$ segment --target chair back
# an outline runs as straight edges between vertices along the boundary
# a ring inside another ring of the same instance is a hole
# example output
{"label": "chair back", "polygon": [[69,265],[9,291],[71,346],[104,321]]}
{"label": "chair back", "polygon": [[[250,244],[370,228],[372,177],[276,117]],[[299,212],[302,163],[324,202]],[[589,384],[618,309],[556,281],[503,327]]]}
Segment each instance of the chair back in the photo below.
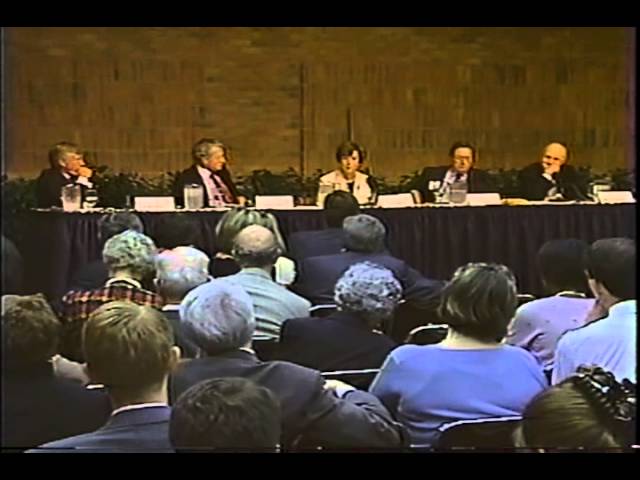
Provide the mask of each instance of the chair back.
{"label": "chair back", "polygon": [[450,450],[454,449],[467,450],[502,450],[515,448],[513,437],[514,432],[523,418],[520,416],[505,416],[480,419],[457,421],[441,425],[438,430],[440,435],[436,447],[440,450]]}
{"label": "chair back", "polygon": [[253,338],[252,341],[252,349],[256,352],[256,356],[263,361],[267,361],[278,360],[280,351],[279,353],[280,344],[277,339],[257,338]]}
{"label": "chair back", "polygon": [[323,304],[321,305],[316,305],[312,306],[309,310],[311,317],[325,317],[329,315],[337,310],[337,305],[333,304]]}
{"label": "chair back", "polygon": [[362,390],[367,390],[375,377],[380,371],[380,369],[363,369],[359,370],[343,370],[324,372],[320,373],[324,378],[328,380],[332,379],[341,381],[349,384]]}

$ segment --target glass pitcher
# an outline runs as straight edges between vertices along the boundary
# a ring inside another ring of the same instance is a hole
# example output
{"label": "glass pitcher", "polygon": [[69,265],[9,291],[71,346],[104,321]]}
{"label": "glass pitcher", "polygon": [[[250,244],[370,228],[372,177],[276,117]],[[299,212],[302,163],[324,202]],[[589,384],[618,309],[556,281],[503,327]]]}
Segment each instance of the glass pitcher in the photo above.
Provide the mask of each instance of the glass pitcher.
{"label": "glass pitcher", "polygon": [[80,185],[69,184],[62,187],[61,192],[61,196],[62,206],[64,211],[76,211],[81,209],[82,194]]}
{"label": "glass pitcher", "polygon": [[184,208],[190,210],[203,208],[204,202],[204,190],[202,186],[198,184],[184,185]]}

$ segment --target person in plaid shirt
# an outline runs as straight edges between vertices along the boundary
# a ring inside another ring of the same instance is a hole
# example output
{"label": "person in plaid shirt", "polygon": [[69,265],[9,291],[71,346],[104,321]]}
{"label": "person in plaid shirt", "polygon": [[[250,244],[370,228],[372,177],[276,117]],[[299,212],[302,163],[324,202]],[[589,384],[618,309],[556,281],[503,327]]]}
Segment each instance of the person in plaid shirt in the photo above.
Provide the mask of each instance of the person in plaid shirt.
{"label": "person in plaid shirt", "polygon": [[80,362],[84,361],[81,342],[82,327],[91,313],[104,304],[117,300],[128,300],[140,305],[162,309],[163,301],[159,295],[142,287],[142,279],[153,275],[155,271],[155,258],[157,251],[155,244],[148,236],[132,230],[128,230],[113,237],[106,242],[103,249],[103,259],[109,270],[109,277],[104,286],[91,290],[73,290],[67,293],[62,299],[61,320],[64,325],[62,347],[62,352],[65,357]]}

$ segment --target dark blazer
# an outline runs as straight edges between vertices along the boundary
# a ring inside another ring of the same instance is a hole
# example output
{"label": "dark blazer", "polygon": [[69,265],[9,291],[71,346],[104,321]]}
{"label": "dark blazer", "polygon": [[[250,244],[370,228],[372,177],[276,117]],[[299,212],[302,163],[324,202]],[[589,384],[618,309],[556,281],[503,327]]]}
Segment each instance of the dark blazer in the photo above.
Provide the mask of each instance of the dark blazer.
{"label": "dark blazer", "polygon": [[108,268],[102,260],[97,260],[80,267],[75,273],[72,279],[71,284],[68,290],[91,290],[99,288],[105,284],[109,277],[109,273]]}
{"label": "dark blazer", "polygon": [[288,239],[288,244],[289,252],[294,259],[299,262],[304,259],[309,257],[341,253],[344,247],[344,234],[342,228],[328,228],[323,230],[305,231],[300,231],[292,233]]}
{"label": "dark blazer", "polygon": [[174,334],[175,344],[180,348],[182,353],[181,356],[187,358],[195,358],[200,353],[200,349],[191,341],[185,333],[181,324],[178,310],[163,310],[162,312],[172,325]]}
{"label": "dark blazer", "polygon": [[93,431],[101,426],[108,420],[111,410],[111,406],[108,396],[101,390],[89,390],[77,382],[55,376],[51,364],[47,363],[27,371],[13,371],[5,365],[2,372],[2,448],[21,450],[33,448],[44,443],[79,434]]}
{"label": "dark blazer", "polygon": [[[205,206],[209,205],[209,198],[207,190],[201,177],[195,165],[192,166],[181,172],[177,177],[173,189],[173,194],[175,198],[176,205],[180,206],[184,206],[184,195],[183,190],[185,185],[196,184],[203,186]],[[229,172],[226,167],[216,173],[221,180],[227,187],[233,197],[233,203],[238,203],[238,192]]]}
{"label": "dark blazer", "polygon": [[[537,162],[526,167],[519,172],[518,177],[518,186],[519,194],[522,198],[535,201],[544,200],[553,183],[542,176],[543,172],[543,167],[541,163]],[[559,191],[566,200],[587,200],[588,185],[586,181],[580,178],[576,169],[572,165],[563,164],[555,177],[557,186]]]}
{"label": "dark blazer", "polygon": [[298,280],[294,287],[298,293],[308,299],[314,304],[333,304],[334,287],[337,281],[351,265],[365,261],[369,261],[390,269],[403,288],[403,298],[410,304],[417,308],[432,308],[434,295],[440,291],[445,282],[426,278],[401,260],[384,253],[364,253],[349,251],[343,253],[306,258],[299,265]]}
{"label": "dark blazer", "polygon": [[323,389],[324,381],[319,372],[287,362],[275,361],[263,362],[247,351],[237,350],[213,356],[183,362],[170,378],[170,398],[175,400],[180,394],[193,385],[207,379],[223,377],[241,377],[249,379],[271,390],[280,401],[283,419],[283,445],[289,448],[299,436],[304,434],[306,444],[334,447],[398,447],[403,440],[402,427],[395,423],[377,398],[363,391],[355,391],[347,394],[344,399],[338,399],[331,391]]}
{"label": "dark blazer", "polygon": [[[323,318],[314,317],[291,319],[284,322],[281,330],[279,356],[280,359],[325,372],[339,370],[355,370],[380,368],[389,352],[396,347],[396,343],[385,335],[375,332],[366,324],[365,320],[353,314],[341,311],[337,311]],[[358,388],[367,388],[369,385],[359,384]]]}
{"label": "dark blazer", "polygon": [[[423,198],[423,202],[435,202],[434,192],[428,190],[429,181],[443,181],[447,171],[451,168],[450,164],[446,166],[427,167],[421,172],[418,186]],[[488,193],[497,192],[497,188],[491,176],[486,171],[473,168],[467,173],[467,184],[469,193]]]}
{"label": "dark blazer", "polygon": [[167,406],[154,406],[120,412],[112,416],[104,426],[93,432],[45,444],[36,449],[28,451],[28,453],[165,453],[174,452],[169,439],[169,424],[171,409]]}
{"label": "dark blazer", "polygon": [[[69,184],[74,184],[78,177],[72,177],[68,179],[63,175],[59,169],[50,168],[42,171],[36,182],[36,204],[38,208],[62,207],[61,194],[62,187]],[[82,192],[86,188],[81,185]]]}

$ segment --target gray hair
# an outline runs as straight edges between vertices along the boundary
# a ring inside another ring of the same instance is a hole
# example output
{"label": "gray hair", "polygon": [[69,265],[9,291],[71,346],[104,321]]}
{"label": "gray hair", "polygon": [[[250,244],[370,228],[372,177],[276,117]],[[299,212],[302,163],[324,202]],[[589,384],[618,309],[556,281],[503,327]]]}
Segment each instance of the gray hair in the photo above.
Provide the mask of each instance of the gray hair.
{"label": "gray hair", "polygon": [[369,262],[362,262],[352,265],[340,278],[335,285],[334,298],[337,305],[347,312],[357,313],[365,319],[371,327],[377,326],[379,322],[391,317],[402,296],[402,286],[390,270],[379,265]]}
{"label": "gray hair", "polygon": [[236,237],[233,244],[232,254],[238,263],[243,268],[261,268],[273,266],[282,252],[275,235],[269,228],[258,225],[250,225],[242,230]]}
{"label": "gray hair", "polygon": [[343,221],[344,241],[345,246],[348,250],[367,253],[375,253],[383,251],[385,246],[385,241],[386,229],[380,220],[370,215],[364,214],[360,214],[348,217]]}
{"label": "gray hair", "polygon": [[180,305],[180,320],[186,335],[200,348],[210,355],[240,348],[250,343],[255,329],[255,318],[252,300],[243,288],[225,279],[214,279],[191,290],[185,297]]}
{"label": "gray hair", "polygon": [[140,279],[144,278],[148,275],[153,274],[155,269],[155,257],[157,253],[157,249],[152,239],[144,234],[131,230],[127,230],[110,238],[105,244],[103,248],[103,260],[111,273],[120,270],[127,270],[133,275]]}
{"label": "gray hair", "polygon": [[203,252],[193,247],[181,246],[170,250],[166,250],[160,253],[156,258],[156,277],[160,293],[165,297],[169,299],[181,299],[191,290],[197,286],[202,284],[209,280],[209,266],[210,258]]}

